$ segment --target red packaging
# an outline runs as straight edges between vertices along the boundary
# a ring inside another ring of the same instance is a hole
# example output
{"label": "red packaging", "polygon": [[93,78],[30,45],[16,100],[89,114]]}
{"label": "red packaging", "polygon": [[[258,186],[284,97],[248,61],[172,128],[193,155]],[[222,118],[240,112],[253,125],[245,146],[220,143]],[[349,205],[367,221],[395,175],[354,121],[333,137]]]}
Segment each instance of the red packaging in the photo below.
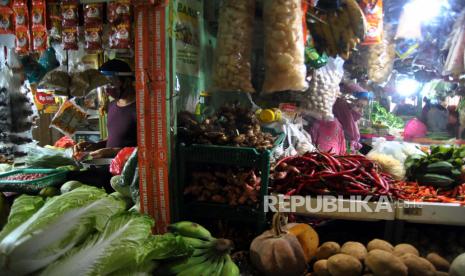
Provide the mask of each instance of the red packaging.
{"label": "red packaging", "polygon": [[11,8],[7,7],[0,6],[0,34],[12,34],[14,33],[13,22],[13,11]]}
{"label": "red packaging", "polygon": [[121,174],[126,163],[129,158],[132,154],[136,148],[134,147],[126,147],[122,149],[121,149],[115,157],[111,162],[110,167],[110,173],[113,175],[121,175]]}
{"label": "red packaging", "polygon": [[37,52],[41,52],[46,50],[47,48],[47,30],[45,26],[36,26],[32,27],[32,41],[33,51]]}
{"label": "red packaging", "polygon": [[107,13],[108,21],[111,23],[116,23],[124,21],[129,21],[131,18],[131,1],[129,0],[117,0],[119,1],[115,1],[108,3],[107,8]]}
{"label": "red packaging", "polygon": [[78,11],[79,3],[76,1],[63,1],[61,4],[62,25],[64,27],[74,27],[78,26],[79,21],[79,16]]}
{"label": "red packaging", "polygon": [[119,24],[111,26],[110,47],[112,49],[126,49],[130,48],[130,23],[128,22],[124,22]]}
{"label": "red packaging", "polygon": [[46,11],[45,1],[32,1],[31,14],[31,18],[32,26],[46,26],[45,17],[45,9]]}
{"label": "red packaging", "polygon": [[62,20],[61,13],[61,8],[59,3],[55,1],[47,1],[47,27],[49,31],[49,35],[52,40],[55,41],[61,41]]}
{"label": "red packaging", "polygon": [[103,5],[100,3],[96,3],[92,4],[86,4],[84,7],[84,19],[86,26],[93,25],[101,25],[103,20],[102,14],[103,12]]}
{"label": "red packaging", "polygon": [[28,11],[26,0],[15,0],[13,6],[14,15],[15,21],[15,26],[17,27],[22,26],[27,27],[29,26]]}
{"label": "red packaging", "polygon": [[70,27],[68,28],[64,28],[62,34],[62,41],[64,49],[65,50],[78,50],[79,46],[78,45],[78,32],[77,27]]}
{"label": "red packaging", "polygon": [[382,42],[383,32],[383,1],[381,0],[376,1],[370,0],[362,0],[360,5],[366,17],[368,25],[368,28],[365,39],[362,43],[362,45],[371,45],[378,44]]}
{"label": "red packaging", "polygon": [[29,32],[28,28],[23,26],[18,26],[20,27],[17,27],[15,32],[16,36],[16,52],[19,54],[27,54],[29,51]]}
{"label": "red packaging", "polygon": [[93,26],[87,27],[86,25],[85,34],[85,49],[88,50],[93,50],[93,51],[102,49],[102,28],[99,26]]}

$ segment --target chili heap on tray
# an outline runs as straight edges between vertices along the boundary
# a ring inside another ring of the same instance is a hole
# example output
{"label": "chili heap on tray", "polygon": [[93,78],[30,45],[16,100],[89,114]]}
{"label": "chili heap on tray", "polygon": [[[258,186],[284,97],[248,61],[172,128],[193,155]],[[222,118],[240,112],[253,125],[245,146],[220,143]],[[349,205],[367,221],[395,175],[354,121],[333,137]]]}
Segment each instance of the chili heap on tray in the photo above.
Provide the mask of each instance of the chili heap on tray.
{"label": "chili heap on tray", "polygon": [[48,174],[38,173],[31,173],[29,174],[22,173],[18,174],[12,175],[6,177],[0,178],[0,181],[28,181],[37,179],[45,177]]}

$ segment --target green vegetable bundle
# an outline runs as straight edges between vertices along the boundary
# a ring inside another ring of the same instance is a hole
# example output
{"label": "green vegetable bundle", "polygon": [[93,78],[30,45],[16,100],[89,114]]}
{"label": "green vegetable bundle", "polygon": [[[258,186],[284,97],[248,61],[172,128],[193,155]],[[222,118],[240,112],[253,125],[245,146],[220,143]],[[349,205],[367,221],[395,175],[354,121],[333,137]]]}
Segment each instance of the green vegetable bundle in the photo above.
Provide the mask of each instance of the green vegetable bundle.
{"label": "green vegetable bundle", "polygon": [[402,118],[398,117],[393,114],[389,112],[382,106],[377,102],[375,101],[372,106],[372,110],[371,119],[373,126],[384,126],[390,129],[403,129],[405,124]]}
{"label": "green vegetable bundle", "polygon": [[138,213],[126,211],[129,206],[124,198],[106,194],[102,189],[83,185],[62,195],[53,197],[46,200],[39,196],[33,196],[23,195],[15,200],[6,225],[0,233],[0,275],[27,275],[31,274],[54,275],[133,275],[150,275],[157,265],[155,261],[189,255],[193,251],[183,240],[173,235],[153,236],[150,231],[153,226],[153,219]]}
{"label": "green vegetable bundle", "polygon": [[405,163],[408,180],[417,181],[422,185],[428,185],[440,188],[449,188],[463,183],[465,181],[463,168],[465,155],[465,147],[432,146],[430,154],[425,156],[415,155],[408,157]]}

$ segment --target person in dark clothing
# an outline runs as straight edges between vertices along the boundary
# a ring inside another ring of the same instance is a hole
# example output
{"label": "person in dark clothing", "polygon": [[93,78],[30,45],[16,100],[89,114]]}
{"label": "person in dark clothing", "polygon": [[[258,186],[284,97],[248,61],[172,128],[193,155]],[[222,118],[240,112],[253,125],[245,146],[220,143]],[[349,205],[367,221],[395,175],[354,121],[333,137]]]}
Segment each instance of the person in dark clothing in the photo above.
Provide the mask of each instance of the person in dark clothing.
{"label": "person in dark clothing", "polygon": [[134,76],[130,67],[128,64],[120,60],[113,59],[102,65],[99,69],[101,73],[105,75],[111,80],[111,84],[105,86],[105,92],[115,100],[110,103],[108,107],[108,120],[107,122],[108,136],[107,140],[104,140],[97,143],[85,142],[78,143],[74,148],[75,152],[90,152],[90,156],[95,159],[102,158],[114,158],[123,147],[137,147],[137,125],[136,102],[136,97],[133,84]]}

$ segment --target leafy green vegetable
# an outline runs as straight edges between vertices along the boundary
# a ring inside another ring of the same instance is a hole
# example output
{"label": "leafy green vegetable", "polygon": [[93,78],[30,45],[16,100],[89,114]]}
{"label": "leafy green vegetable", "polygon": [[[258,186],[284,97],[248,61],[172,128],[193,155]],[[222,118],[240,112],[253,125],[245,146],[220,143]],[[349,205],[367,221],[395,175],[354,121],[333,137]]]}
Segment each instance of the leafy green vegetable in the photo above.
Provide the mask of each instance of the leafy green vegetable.
{"label": "leafy green vegetable", "polygon": [[110,217],[125,210],[126,204],[119,199],[109,196],[102,190],[95,187],[82,186],[66,194],[48,199],[44,206],[18,227],[7,235],[0,243],[0,274],[22,275],[31,273],[48,265],[63,255],[76,245],[82,242],[92,233],[96,231],[102,231]]}
{"label": "leafy green vegetable", "polygon": [[80,246],[73,249],[59,260],[45,269],[41,275],[53,276],[72,275],[107,275],[111,273],[127,267],[140,265],[144,263],[143,258],[145,254],[141,253],[146,248],[144,246],[151,235],[151,229],[153,225],[153,220],[140,214],[125,212],[125,213],[114,216],[109,220],[103,232],[92,236],[88,239]]}
{"label": "leafy green vegetable", "polygon": [[371,120],[373,125],[382,125],[386,126],[391,129],[403,129],[405,124],[402,118],[398,117],[393,114],[389,112],[382,106],[377,102],[375,101],[374,100],[373,104],[371,116]]}
{"label": "leafy green vegetable", "polygon": [[0,233],[0,242],[8,234],[21,224],[28,219],[38,210],[45,204],[43,197],[38,196],[22,195],[16,198],[11,207],[10,213],[8,217],[8,221],[7,223]]}
{"label": "leafy green vegetable", "polygon": [[152,261],[148,261],[140,265],[136,266],[132,266],[125,268],[119,270],[110,274],[113,276],[149,276],[153,275],[152,271],[154,271],[157,266],[157,263]]}
{"label": "leafy green vegetable", "polygon": [[161,235],[151,236],[148,241],[145,245],[145,249],[144,251],[148,254],[143,258],[146,260],[164,260],[170,258],[181,257],[191,255],[193,250],[190,246],[186,245],[181,236],[174,235],[173,233],[168,233]]}

